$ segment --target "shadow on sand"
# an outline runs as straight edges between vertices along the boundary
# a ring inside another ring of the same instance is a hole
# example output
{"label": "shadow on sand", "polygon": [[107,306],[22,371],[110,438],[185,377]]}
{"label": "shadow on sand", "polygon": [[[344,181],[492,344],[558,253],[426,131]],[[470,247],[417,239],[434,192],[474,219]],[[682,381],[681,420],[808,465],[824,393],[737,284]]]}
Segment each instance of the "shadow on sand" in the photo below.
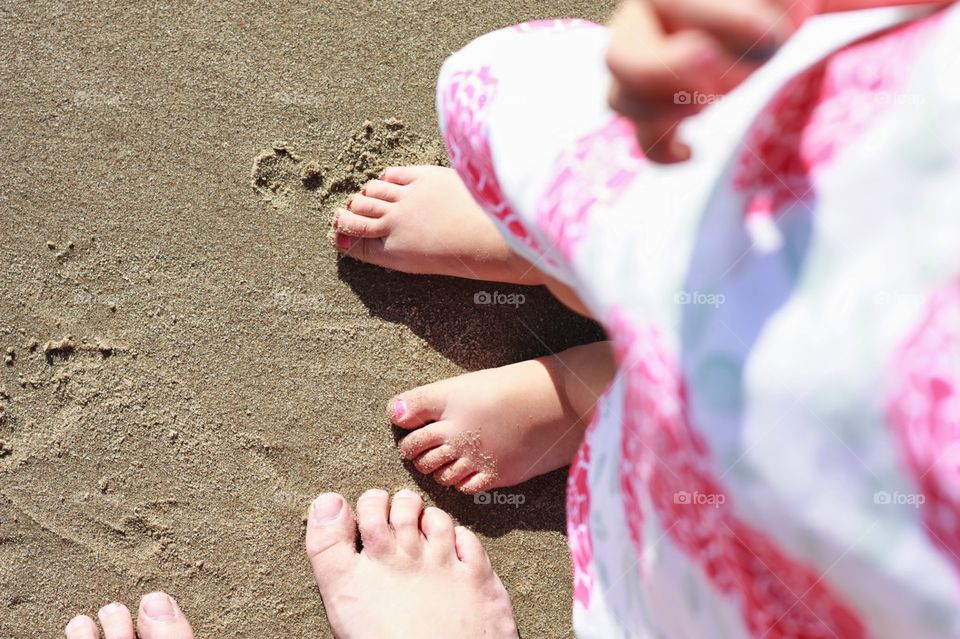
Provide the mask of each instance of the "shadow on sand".
{"label": "shadow on sand", "polygon": [[[603,331],[596,323],[569,311],[543,287],[524,287],[446,277],[407,275],[364,264],[348,258],[339,258],[338,277],[351,287],[373,316],[388,322],[403,324],[448,359],[466,370],[489,368],[561,351],[572,346],[604,339]],[[513,530],[552,530],[565,533],[564,513],[566,470],[562,469],[512,488],[498,490],[499,498],[511,503],[489,504],[440,486],[407,463],[408,472],[426,494],[465,525],[487,536],[499,536]],[[397,430],[395,434],[398,440],[403,433]]]}

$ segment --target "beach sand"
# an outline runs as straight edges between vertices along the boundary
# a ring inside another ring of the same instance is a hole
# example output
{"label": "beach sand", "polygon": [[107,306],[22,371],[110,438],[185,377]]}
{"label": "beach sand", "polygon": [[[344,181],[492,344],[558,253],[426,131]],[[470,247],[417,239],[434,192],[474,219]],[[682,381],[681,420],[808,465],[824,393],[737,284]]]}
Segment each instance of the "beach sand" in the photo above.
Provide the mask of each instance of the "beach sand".
{"label": "beach sand", "polygon": [[596,326],[565,311],[542,290],[532,289],[521,307],[475,305],[477,292],[522,292],[517,288],[450,279],[404,276],[336,257],[327,237],[332,210],[369,177],[392,163],[443,162],[434,109],[434,81],[443,58],[483,32],[523,20],[558,15],[604,20],[613,2],[508,0],[141,3],[44,0],[0,3],[0,253],[0,633],[0,639],[57,637],[68,617],[118,599],[134,606],[144,592],[162,588],[177,597],[201,638],[330,637],[302,545],[305,508],[320,491],[339,490],[353,501],[364,489],[412,487],[480,533],[513,599],[522,634],[532,639],[570,636],[570,568],[564,540],[564,470],[506,492],[523,495],[523,505],[483,505],[423,478],[399,457],[385,411],[386,400],[401,390],[468,370],[507,363],[598,338]]}

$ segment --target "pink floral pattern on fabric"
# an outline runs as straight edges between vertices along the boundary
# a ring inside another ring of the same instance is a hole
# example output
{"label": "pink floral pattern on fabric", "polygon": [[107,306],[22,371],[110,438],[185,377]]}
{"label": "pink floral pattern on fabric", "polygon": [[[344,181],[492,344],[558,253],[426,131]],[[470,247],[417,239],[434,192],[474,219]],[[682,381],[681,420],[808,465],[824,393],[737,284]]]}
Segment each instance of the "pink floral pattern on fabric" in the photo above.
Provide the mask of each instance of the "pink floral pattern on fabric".
{"label": "pink floral pattern on fabric", "polygon": [[812,177],[866,131],[892,106],[909,99],[918,99],[903,92],[916,59],[939,26],[943,13],[937,14],[846,47],[787,82],[748,131],[733,177],[734,188],[748,196],[746,215],[774,215],[785,205],[806,200],[813,189]]}
{"label": "pink floral pattern on fabric", "polygon": [[[589,468],[591,456],[590,435],[592,424],[570,467],[567,484],[566,499],[568,542],[573,570],[573,601],[589,609],[595,579],[593,568],[593,551],[589,520],[591,501],[589,482]],[[596,416],[593,425],[597,422]]]}
{"label": "pink floral pattern on fabric", "polygon": [[514,238],[540,255],[544,253],[514,210],[510,207],[497,177],[486,129],[487,113],[497,93],[498,82],[487,65],[475,70],[466,70],[453,73],[441,95],[441,114],[445,141],[452,167],[456,170],[473,197],[488,214],[499,220]]}
{"label": "pink floral pattern on fabric", "polygon": [[[644,484],[634,482],[633,478],[642,476],[646,469],[641,463],[646,459],[643,454],[641,437],[637,435],[628,437],[624,434],[621,439],[621,457],[619,473],[619,484],[629,536],[636,549],[643,549],[643,537],[642,533],[643,519],[642,490]],[[614,339],[613,346],[617,361],[622,363],[630,360],[630,350],[628,341]],[[628,411],[624,411],[624,420],[621,426],[624,432],[635,427],[635,422]],[[619,317],[614,315],[613,330],[621,329]]]}
{"label": "pink floral pattern on fabric", "polygon": [[[668,536],[701,569],[716,589],[739,602],[744,622],[754,636],[768,638],[835,638],[854,639],[865,636],[865,628],[852,609],[823,583],[823,577],[778,549],[771,539],[735,516],[727,490],[713,472],[709,447],[689,421],[685,390],[678,364],[668,352],[660,332],[654,327],[637,328],[621,313],[615,310],[607,327],[615,342],[620,371],[627,379],[621,447],[624,462],[620,470],[625,512],[637,512],[640,493],[646,493]],[[638,554],[644,551],[630,526]]]}
{"label": "pink floral pattern on fabric", "polygon": [[530,21],[516,25],[511,28],[520,33],[542,32],[546,31],[551,32],[562,33],[577,28],[600,28],[600,25],[586,20],[580,19],[565,18],[563,19],[550,19]]}
{"label": "pink floral pattern on fabric", "polygon": [[631,184],[646,161],[637,143],[634,126],[627,120],[619,116],[613,118],[598,130],[579,139],[557,157],[553,171],[554,176],[537,206],[534,219],[541,230],[566,260],[570,260],[576,248],[587,232],[590,212],[597,206],[607,207],[615,203]]}
{"label": "pink floral pattern on fabric", "polygon": [[895,390],[889,405],[889,420],[898,438],[912,476],[925,498],[922,510],[925,525],[933,542],[945,551],[944,555],[960,571],[960,279],[933,296],[919,326],[897,353],[894,364]]}

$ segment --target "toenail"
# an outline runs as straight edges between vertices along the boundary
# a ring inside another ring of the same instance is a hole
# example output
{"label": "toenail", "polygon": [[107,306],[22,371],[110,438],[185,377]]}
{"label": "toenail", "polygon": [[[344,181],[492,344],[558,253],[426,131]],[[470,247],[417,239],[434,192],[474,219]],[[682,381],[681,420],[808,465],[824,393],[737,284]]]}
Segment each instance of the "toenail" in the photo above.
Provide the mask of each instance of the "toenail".
{"label": "toenail", "polygon": [[313,526],[323,525],[329,523],[338,519],[343,509],[344,500],[341,496],[335,493],[326,493],[317,497],[311,505],[308,525]]}
{"label": "toenail", "polygon": [[406,412],[406,408],[405,403],[402,399],[397,399],[392,406],[392,416],[398,419],[402,418]]}
{"label": "toenail", "polygon": [[351,242],[351,237],[341,234],[337,234],[337,244],[340,249],[344,250],[348,250],[350,246]]}
{"label": "toenail", "polygon": [[66,630],[74,630],[84,626],[86,626],[86,619],[81,616],[76,616],[69,621],[66,627]]}
{"label": "toenail", "polygon": [[172,621],[176,618],[176,610],[170,597],[163,593],[152,593],[145,596],[141,605],[143,613],[152,620],[165,622]]}
{"label": "toenail", "polygon": [[407,489],[402,489],[395,494],[395,498],[412,499],[419,499],[419,495]]}
{"label": "toenail", "polygon": [[118,602],[114,602],[107,605],[100,609],[99,614],[103,615],[110,616],[120,613],[124,610],[124,605]]}

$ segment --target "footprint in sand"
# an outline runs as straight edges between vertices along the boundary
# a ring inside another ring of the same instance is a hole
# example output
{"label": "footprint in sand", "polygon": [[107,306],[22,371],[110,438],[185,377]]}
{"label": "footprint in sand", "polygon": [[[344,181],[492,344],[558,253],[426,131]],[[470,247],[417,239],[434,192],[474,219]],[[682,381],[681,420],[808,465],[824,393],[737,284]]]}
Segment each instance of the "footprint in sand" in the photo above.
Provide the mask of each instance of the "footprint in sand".
{"label": "footprint in sand", "polygon": [[[272,148],[260,152],[254,159],[251,175],[251,186],[267,202],[276,207],[286,206],[300,181],[306,188],[309,184],[315,188],[322,183],[322,172],[316,162],[304,162],[301,156],[292,149],[287,141],[276,141]],[[301,171],[304,177],[301,181]]]}
{"label": "footprint in sand", "polygon": [[344,197],[360,189],[367,181],[376,177],[386,166],[401,164],[443,164],[446,158],[441,141],[424,139],[408,131],[404,123],[395,119],[388,119],[379,124],[365,121],[345,143],[334,158],[306,158],[289,142],[280,140],[255,156],[251,173],[251,185],[254,191],[275,208],[285,208],[299,196],[308,195],[321,208],[332,198]]}

